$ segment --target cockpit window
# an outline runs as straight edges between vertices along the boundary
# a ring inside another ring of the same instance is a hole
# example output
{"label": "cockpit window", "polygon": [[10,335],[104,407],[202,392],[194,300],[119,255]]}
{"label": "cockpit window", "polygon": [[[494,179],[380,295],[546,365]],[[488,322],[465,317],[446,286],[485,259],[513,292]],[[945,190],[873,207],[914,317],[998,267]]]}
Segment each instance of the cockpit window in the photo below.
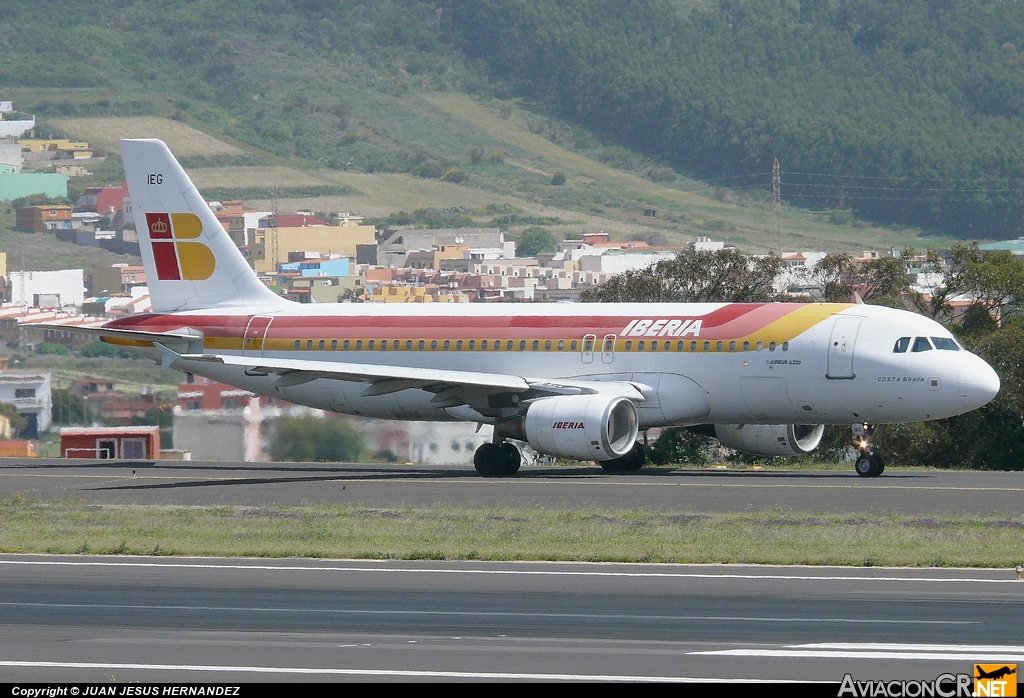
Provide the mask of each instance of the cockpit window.
{"label": "cockpit window", "polygon": [[960,349],[956,342],[952,338],[940,337],[931,337],[931,341],[937,350],[959,351]]}
{"label": "cockpit window", "polygon": [[927,337],[917,337],[914,341],[913,346],[911,351],[915,353],[920,352],[928,351],[932,349],[932,347]]}
{"label": "cockpit window", "polygon": [[900,337],[896,342],[893,349],[893,353],[905,353],[909,346],[911,339],[910,337]]}

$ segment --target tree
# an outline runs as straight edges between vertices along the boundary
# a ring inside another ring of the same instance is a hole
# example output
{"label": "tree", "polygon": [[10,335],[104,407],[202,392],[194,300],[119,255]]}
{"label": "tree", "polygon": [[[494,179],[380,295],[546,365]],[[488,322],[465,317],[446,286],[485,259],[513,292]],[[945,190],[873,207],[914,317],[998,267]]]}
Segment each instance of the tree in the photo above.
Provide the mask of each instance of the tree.
{"label": "tree", "polygon": [[54,423],[65,425],[83,425],[90,421],[85,402],[81,397],[70,394],[67,389],[52,390],[52,413]]}
{"label": "tree", "polygon": [[548,229],[540,227],[532,226],[523,230],[518,241],[517,248],[518,255],[524,257],[531,257],[542,252],[553,252],[556,248],[556,242],[554,237]]}
{"label": "tree", "polygon": [[305,417],[284,417],[278,424],[271,449],[271,456],[276,461],[325,462],[349,462],[357,459],[363,449],[363,438],[351,427],[340,419]]}
{"label": "tree", "polygon": [[948,267],[945,284],[951,292],[969,295],[999,318],[1006,319],[1017,311],[1024,296],[1024,264],[1014,258],[1009,250],[980,250],[976,242],[969,245],[955,245],[950,248],[946,256]]}
{"label": "tree", "polygon": [[14,405],[4,403],[0,403],[0,414],[10,420],[12,436],[18,438],[28,425],[28,420],[24,417],[20,415]]}
{"label": "tree", "polygon": [[904,257],[882,257],[868,260],[859,264],[847,253],[830,253],[821,259],[814,267],[813,271],[825,302],[850,302],[855,290],[863,302],[898,307],[904,307],[902,300],[910,289],[906,276]]}
{"label": "tree", "polygon": [[597,288],[581,294],[581,300],[592,302],[768,302],[778,297],[773,284],[782,267],[781,259],[776,254],[749,259],[735,250],[718,250],[714,251],[681,251],[674,259],[661,261],[641,270],[631,270],[615,276]]}

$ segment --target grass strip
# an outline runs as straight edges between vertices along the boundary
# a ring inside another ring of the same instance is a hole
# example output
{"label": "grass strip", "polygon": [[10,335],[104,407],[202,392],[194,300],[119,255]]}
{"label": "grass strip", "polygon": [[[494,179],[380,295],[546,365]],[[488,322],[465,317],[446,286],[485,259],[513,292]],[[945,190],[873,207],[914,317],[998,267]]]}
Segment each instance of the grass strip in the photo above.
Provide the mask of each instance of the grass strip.
{"label": "grass strip", "polygon": [[399,559],[456,559],[902,566],[1009,567],[1024,562],[1024,521],[991,517],[914,517],[897,515],[801,514],[773,512],[712,514],[688,512],[674,513],[636,509],[623,510],[504,507],[466,509],[452,506],[369,508],[357,505],[249,508],[239,507],[102,506],[74,502],[36,503],[17,496],[0,501],[0,551],[4,552]]}
{"label": "grass strip", "polygon": [[[273,189],[269,187],[249,186],[251,187],[207,187],[203,188],[203,194],[207,199],[224,201],[229,200],[240,200],[271,199],[274,193]],[[333,196],[346,196],[358,193],[352,188],[342,185],[324,185],[316,186],[278,187],[277,196],[284,199],[300,199]]]}

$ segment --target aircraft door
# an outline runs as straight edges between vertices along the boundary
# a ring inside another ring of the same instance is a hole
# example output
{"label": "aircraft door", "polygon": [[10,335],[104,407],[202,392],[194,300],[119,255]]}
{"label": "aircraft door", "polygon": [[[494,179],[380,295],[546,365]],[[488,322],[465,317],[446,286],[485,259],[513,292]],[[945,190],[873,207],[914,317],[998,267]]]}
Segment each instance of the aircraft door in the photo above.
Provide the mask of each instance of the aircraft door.
{"label": "aircraft door", "polygon": [[609,334],[604,336],[602,343],[602,361],[606,364],[610,364],[614,361],[615,344],[617,336],[613,334]]}
{"label": "aircraft door", "polygon": [[249,357],[263,357],[264,341],[271,322],[273,318],[266,316],[254,316],[248,323],[243,341],[243,355]]}
{"label": "aircraft door", "polygon": [[826,377],[830,379],[854,379],[855,375],[853,370],[854,352],[857,335],[863,318],[852,316],[840,316],[836,317],[829,344],[828,365]]}
{"label": "aircraft door", "polygon": [[586,334],[583,339],[583,344],[581,358],[582,362],[586,364],[592,363],[594,358],[594,352],[596,341],[596,335],[592,334]]}

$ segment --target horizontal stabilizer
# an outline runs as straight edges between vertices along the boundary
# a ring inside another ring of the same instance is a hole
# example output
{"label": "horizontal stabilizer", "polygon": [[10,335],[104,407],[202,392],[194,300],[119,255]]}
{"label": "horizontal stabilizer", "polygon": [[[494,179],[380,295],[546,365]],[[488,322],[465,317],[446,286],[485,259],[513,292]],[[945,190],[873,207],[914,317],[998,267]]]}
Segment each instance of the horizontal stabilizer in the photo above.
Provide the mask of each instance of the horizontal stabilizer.
{"label": "horizontal stabilizer", "polygon": [[164,332],[152,332],[101,327],[85,327],[56,324],[32,323],[25,326],[31,329],[47,330],[92,335],[105,339],[123,340],[132,343],[141,343],[145,346],[154,346],[158,344],[180,348],[186,353],[201,352],[204,336],[201,332],[185,328],[178,331]]}

